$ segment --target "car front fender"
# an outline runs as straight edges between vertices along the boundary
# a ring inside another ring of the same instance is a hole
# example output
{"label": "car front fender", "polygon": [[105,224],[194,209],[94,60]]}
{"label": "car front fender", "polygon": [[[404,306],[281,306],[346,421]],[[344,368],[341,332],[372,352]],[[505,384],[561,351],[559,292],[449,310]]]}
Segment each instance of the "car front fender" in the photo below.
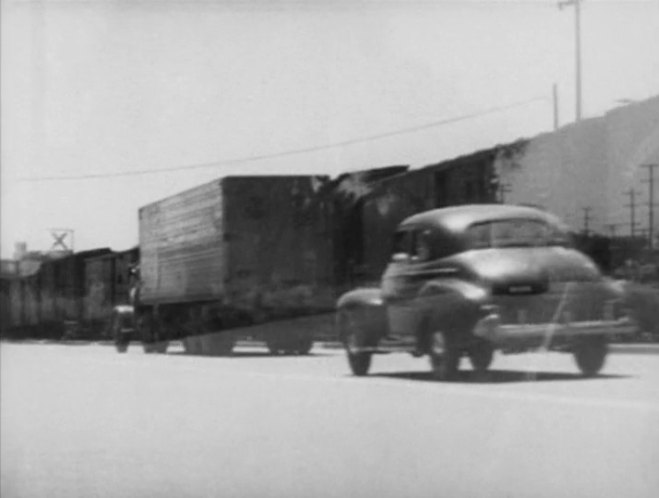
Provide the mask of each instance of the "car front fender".
{"label": "car front fender", "polygon": [[379,288],[360,288],[348,292],[342,295],[337,302],[337,309],[356,308],[371,308],[382,307],[384,304],[381,291]]}
{"label": "car front fender", "polygon": [[345,327],[349,322],[358,336],[358,344],[363,345],[374,345],[382,337],[387,334],[388,328],[386,314],[386,307],[379,288],[364,288],[351,291],[341,296],[337,302],[337,333],[339,340],[343,340],[347,331]]}

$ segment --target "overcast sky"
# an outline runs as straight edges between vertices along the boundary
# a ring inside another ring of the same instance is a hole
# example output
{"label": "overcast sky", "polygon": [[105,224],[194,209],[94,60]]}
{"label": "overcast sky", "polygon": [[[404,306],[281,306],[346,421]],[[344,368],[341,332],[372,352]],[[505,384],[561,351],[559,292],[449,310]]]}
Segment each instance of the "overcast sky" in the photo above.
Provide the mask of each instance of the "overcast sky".
{"label": "overcast sky", "polygon": [[[346,171],[397,164],[417,167],[549,130],[553,127],[552,84],[558,84],[561,124],[574,120],[574,7],[559,10],[555,1],[512,1],[224,1],[2,0],[1,74],[2,257],[11,257],[16,240],[27,241],[30,249],[48,249],[52,242],[49,227],[75,229],[75,250],[109,246],[119,251],[137,244],[137,208],[155,200],[218,177],[235,174],[336,174]],[[659,0],[585,0],[582,5],[583,115],[599,116],[625,99],[641,100],[659,94]]]}

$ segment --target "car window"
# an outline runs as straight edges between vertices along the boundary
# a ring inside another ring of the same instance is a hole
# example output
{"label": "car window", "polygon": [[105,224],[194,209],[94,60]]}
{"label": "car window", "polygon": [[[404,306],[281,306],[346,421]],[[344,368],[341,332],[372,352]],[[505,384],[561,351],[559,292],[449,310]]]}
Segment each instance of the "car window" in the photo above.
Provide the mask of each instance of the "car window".
{"label": "car window", "polygon": [[470,227],[467,232],[468,246],[473,249],[497,247],[535,247],[561,245],[569,245],[569,237],[566,232],[557,227],[541,221],[526,219],[512,219],[508,220],[500,220],[476,224]]}
{"label": "car window", "polygon": [[415,261],[421,262],[430,260],[432,255],[429,233],[428,231],[416,231],[412,233],[412,259]]}
{"label": "car window", "polygon": [[399,261],[409,259],[411,254],[411,246],[412,238],[411,231],[407,230],[397,231],[394,235],[393,242],[392,260],[396,260]]}
{"label": "car window", "polygon": [[405,230],[396,233],[394,237],[394,250],[391,258],[399,261],[406,260],[410,260],[416,262],[428,261],[432,256],[432,251],[429,230]]}

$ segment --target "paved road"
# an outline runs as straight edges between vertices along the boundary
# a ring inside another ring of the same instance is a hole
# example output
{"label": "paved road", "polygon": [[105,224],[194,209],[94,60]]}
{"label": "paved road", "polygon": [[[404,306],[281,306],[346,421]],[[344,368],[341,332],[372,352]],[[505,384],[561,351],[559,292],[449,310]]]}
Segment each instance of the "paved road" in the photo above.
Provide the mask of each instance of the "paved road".
{"label": "paved road", "polygon": [[30,497],[459,497],[659,497],[659,355],[611,354],[603,377],[582,380],[568,355],[552,354],[497,357],[490,377],[478,379],[468,373],[457,383],[436,383],[427,375],[427,361],[399,354],[375,358],[372,377],[351,378],[340,350],[318,350],[310,357],[270,357],[258,350],[243,349],[231,358],[190,357],[181,354],[143,355],[137,347],[121,356],[105,345],[1,344],[1,498]]}

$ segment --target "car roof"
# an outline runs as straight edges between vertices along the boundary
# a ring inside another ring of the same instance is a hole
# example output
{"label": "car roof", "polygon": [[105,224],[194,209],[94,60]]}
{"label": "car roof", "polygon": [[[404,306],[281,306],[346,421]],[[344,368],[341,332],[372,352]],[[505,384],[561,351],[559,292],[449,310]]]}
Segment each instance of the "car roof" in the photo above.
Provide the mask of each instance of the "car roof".
{"label": "car roof", "polygon": [[527,206],[498,204],[470,204],[436,209],[419,213],[407,218],[400,225],[400,229],[413,226],[423,228],[447,230],[454,232],[462,231],[472,224],[483,222],[519,218],[532,219],[559,226],[563,225],[557,217],[540,209]]}

